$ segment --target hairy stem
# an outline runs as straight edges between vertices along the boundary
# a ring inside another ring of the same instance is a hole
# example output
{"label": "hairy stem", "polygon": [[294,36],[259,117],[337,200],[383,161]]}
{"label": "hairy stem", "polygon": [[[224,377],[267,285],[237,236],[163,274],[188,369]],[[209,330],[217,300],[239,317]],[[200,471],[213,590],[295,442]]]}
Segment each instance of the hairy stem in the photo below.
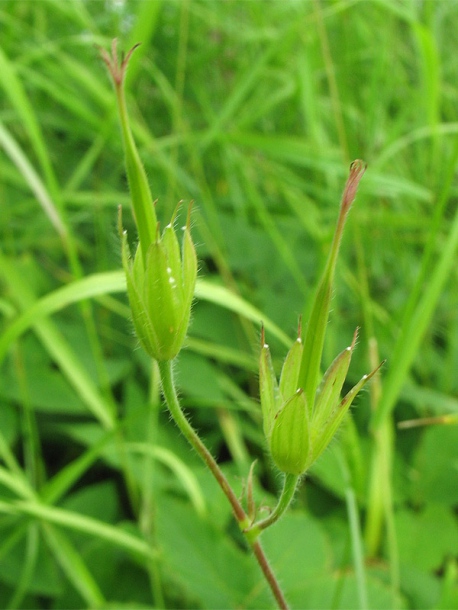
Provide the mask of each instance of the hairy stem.
{"label": "hairy stem", "polygon": [[208,467],[228,499],[232,507],[235,516],[241,528],[244,529],[248,526],[248,518],[236,495],[230,486],[226,478],[213,457],[196,432],[184,414],[179,403],[174,384],[172,368],[172,361],[163,361],[158,363],[160,372],[163,392],[166,402],[175,422],[184,436],[196,451]]}
{"label": "hairy stem", "polygon": [[194,429],[181,409],[176,392],[173,378],[172,361],[158,362],[162,385],[162,389],[168,408],[177,426],[208,467],[231,504],[237,522],[252,550],[276,600],[280,609],[287,610],[288,604],[259,541],[255,537],[245,534],[250,522],[249,518],[237,497],[217,463]]}
{"label": "hairy stem", "polygon": [[279,606],[280,610],[288,610],[288,605],[277,579],[269,563],[259,540],[257,540],[250,545],[256,558],[270,587],[273,594]]}

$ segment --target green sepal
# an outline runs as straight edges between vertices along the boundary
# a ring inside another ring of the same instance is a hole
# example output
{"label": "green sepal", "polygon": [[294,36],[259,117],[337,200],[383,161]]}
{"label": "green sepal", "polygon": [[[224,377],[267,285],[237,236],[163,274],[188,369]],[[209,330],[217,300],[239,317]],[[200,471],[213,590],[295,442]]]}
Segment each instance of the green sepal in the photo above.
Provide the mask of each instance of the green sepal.
{"label": "green sepal", "polygon": [[185,226],[182,247],[182,260],[180,263],[181,274],[176,274],[181,276],[180,287],[180,317],[177,329],[177,336],[180,342],[180,346],[184,341],[189,323],[191,314],[191,308],[194,295],[197,275],[197,257],[194,245],[192,241],[189,228]]}
{"label": "green sepal", "polygon": [[183,294],[182,269],[182,263],[179,243],[173,226],[170,222],[165,228],[161,239],[161,243],[164,250],[169,271],[169,276],[174,280],[173,285],[177,290],[177,297],[181,303]]}
{"label": "green sepal", "polygon": [[180,346],[184,337],[181,337],[178,331],[182,315],[181,308],[180,289],[173,274],[173,270],[169,263],[166,247],[159,240],[150,245],[147,255],[146,262],[144,288],[145,304],[153,324],[158,343],[156,347],[156,352],[154,357],[158,360],[171,360],[178,354],[177,345]]}
{"label": "green sepal", "polygon": [[293,344],[286,357],[281,371],[279,389],[283,400],[290,398],[298,389],[298,379],[302,358],[303,346],[300,336]]}
{"label": "green sepal", "polygon": [[334,408],[331,413],[329,418],[321,432],[320,436],[316,439],[312,449],[312,454],[310,464],[314,462],[319,457],[329,444],[332,439],[355,398],[364,386],[378,371],[383,364],[383,361],[378,367],[369,374],[363,376],[360,380],[345,396]]}
{"label": "green sepal", "polygon": [[302,390],[298,390],[286,403],[275,416],[269,443],[272,457],[279,469],[286,473],[297,475],[303,474],[308,461],[310,440],[309,437],[309,421],[308,412],[305,394]]}
{"label": "green sepal", "polygon": [[143,264],[141,252],[139,244],[133,263],[132,262],[129,249],[127,242],[127,233],[124,231],[122,235],[122,260],[126,278],[127,289],[135,331],[141,345],[150,355],[155,346],[154,330],[150,321],[144,300],[143,291]]}
{"label": "green sepal", "polygon": [[281,399],[276,377],[271,358],[269,346],[264,342],[264,330],[262,330],[262,345],[261,350],[259,371],[260,393],[260,397],[263,419],[263,427],[266,438],[270,437],[275,415],[281,406]]}
{"label": "green sepal", "polygon": [[333,410],[340,400],[340,394],[348,372],[354,347],[356,342],[357,334],[356,330],[353,339],[352,344],[340,353],[334,360],[325,373],[316,394],[315,404],[313,410],[313,421],[314,425],[318,430],[325,425]]}
{"label": "green sepal", "polygon": [[184,228],[182,251],[183,260],[182,265],[183,300],[183,306],[188,312],[188,321],[186,327],[189,321],[191,306],[194,295],[198,267],[197,256],[194,244],[192,240],[188,220],[188,224]]}

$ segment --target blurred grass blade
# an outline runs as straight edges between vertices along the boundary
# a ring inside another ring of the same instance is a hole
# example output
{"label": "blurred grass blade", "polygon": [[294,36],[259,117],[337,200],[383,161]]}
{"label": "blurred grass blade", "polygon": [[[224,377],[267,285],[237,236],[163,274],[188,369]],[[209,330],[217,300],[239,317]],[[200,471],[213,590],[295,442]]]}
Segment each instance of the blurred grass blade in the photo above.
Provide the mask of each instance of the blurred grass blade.
{"label": "blurred grass blade", "polygon": [[142,44],[129,63],[129,68],[125,80],[127,89],[135,81],[141,66],[141,60],[151,49],[150,45],[152,41],[158,20],[163,4],[163,0],[156,0],[153,2],[141,2],[136,5],[137,13],[134,19],[134,24],[129,34],[129,40],[126,45],[128,49],[141,41]]}
{"label": "blurred grass blade", "polygon": [[156,557],[156,552],[142,539],[122,530],[119,526],[110,525],[96,519],[71,511],[55,507],[48,506],[35,502],[27,502],[23,501],[11,502],[0,501],[0,513],[8,515],[21,515],[35,518],[98,538],[143,558],[150,559]]}
{"label": "blurred grass blade", "polygon": [[[122,270],[91,275],[62,287],[35,301],[26,308],[4,331],[0,336],[0,364],[13,341],[28,329],[34,326],[36,322],[74,303],[90,298],[120,292],[125,292],[126,288],[125,276]],[[126,306],[126,315],[128,311]]]}
{"label": "blurred grass blade", "polygon": [[215,118],[213,122],[209,127],[208,131],[201,139],[199,145],[199,149],[202,153],[221,133],[225,131],[225,126],[236,113],[243,101],[258,81],[261,74],[272,57],[274,57],[278,49],[287,43],[288,33],[290,34],[295,30],[292,26],[288,32],[282,32],[282,35],[277,34],[277,36],[263,52],[259,54],[257,60],[246,69],[239,79],[233,86],[229,95],[223,107]]}
{"label": "blurred grass blade", "polygon": [[75,589],[81,596],[89,608],[105,607],[106,601],[91,572],[84,562],[82,557],[71,543],[67,536],[48,523],[43,526],[44,535],[47,543],[62,570]]}
{"label": "blurred grass blade", "polygon": [[64,236],[66,233],[66,228],[62,221],[58,210],[47,190],[34,168],[8,130],[0,122],[0,144],[23,176],[30,189],[37,199],[46,215],[54,226],[59,235]]}
{"label": "blurred grass blade", "polygon": [[[364,552],[364,544],[362,535],[360,518],[356,496],[354,489],[350,481],[350,478],[347,474],[346,479],[345,495],[347,510],[349,520],[351,536],[353,561],[356,578],[360,610],[366,610],[370,607],[368,597],[366,570]],[[342,456],[341,461],[341,466],[344,459]]]}
{"label": "blurred grass blade", "polygon": [[376,430],[386,416],[393,410],[398,399],[409,370],[417,353],[422,339],[427,328],[431,321],[433,313],[445,284],[456,261],[456,253],[458,246],[458,210],[453,220],[449,234],[435,263],[422,296],[419,300],[410,320],[406,321],[401,330],[392,355],[389,359],[389,370],[384,380],[383,390],[378,409],[374,414],[371,427]]}
{"label": "blurred grass blade", "polygon": [[10,608],[19,608],[23,607],[26,596],[31,587],[33,576],[37,568],[37,564],[39,545],[39,530],[37,524],[32,524],[27,527],[25,547],[25,556],[22,562],[20,575],[15,584],[15,589],[12,598],[6,603],[5,607]]}
{"label": "blurred grass blade", "polygon": [[0,482],[2,486],[8,489],[22,498],[26,498],[30,499],[34,498],[34,494],[25,477],[18,477],[16,473],[12,474],[2,466],[0,466]]}
{"label": "blurred grass blade", "polygon": [[39,123],[36,118],[33,106],[29,101],[25,90],[21,82],[16,73],[15,67],[15,63],[11,62],[0,46],[0,87],[3,87],[6,95],[9,99],[29,137],[30,141],[40,163],[42,169],[52,193],[53,198],[57,195],[59,191],[46,146]]}
{"label": "blurred grass blade", "polygon": [[[113,271],[89,276],[58,289],[42,298],[35,301],[29,299],[28,306],[4,331],[0,336],[0,364],[5,356],[13,341],[43,318],[62,309],[71,304],[89,298],[126,291],[126,283],[124,271]],[[243,299],[226,288],[198,279],[196,285],[195,297],[208,301],[245,317],[250,320],[259,324],[261,320],[269,333],[289,348],[291,342],[290,338],[276,325],[260,311]],[[127,317],[129,312],[127,307],[125,312]],[[2,257],[0,253],[0,265],[2,262]]]}
{"label": "blurred grass blade", "polygon": [[152,456],[170,469],[181,483],[186,491],[197,513],[203,518],[207,512],[205,498],[203,492],[195,475],[191,469],[171,451],[163,447],[149,445],[145,443],[128,443],[126,449],[135,453],[139,453]]}
{"label": "blurred grass blade", "polygon": [[[39,319],[34,321],[30,319],[30,324],[34,329],[51,358],[57,363],[77,393],[93,414],[102,424],[106,429],[111,429],[114,424],[111,406],[100,394],[90,376],[65,339],[52,322],[46,319]],[[24,310],[35,301],[35,297],[25,280],[11,262],[0,253],[0,271],[9,287],[9,291],[20,308]]]}

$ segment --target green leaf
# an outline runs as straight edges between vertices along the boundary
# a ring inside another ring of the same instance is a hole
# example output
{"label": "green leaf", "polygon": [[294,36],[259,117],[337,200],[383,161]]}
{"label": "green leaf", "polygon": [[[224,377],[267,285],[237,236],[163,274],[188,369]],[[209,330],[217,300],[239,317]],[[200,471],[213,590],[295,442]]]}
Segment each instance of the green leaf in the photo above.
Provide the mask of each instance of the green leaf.
{"label": "green leaf", "polygon": [[[27,350],[24,366],[31,394],[30,405],[35,411],[43,413],[73,415],[83,415],[88,412],[85,404],[59,371],[55,370],[52,365],[52,361],[44,358],[33,357],[33,350],[40,351],[34,340],[27,338],[23,343]],[[0,391],[3,398],[12,402],[21,402],[21,385],[15,368],[8,362],[3,368],[0,378]]]}
{"label": "green leaf", "polygon": [[261,577],[251,557],[244,552],[228,539],[224,532],[216,530],[208,521],[199,519],[195,512],[187,505],[175,500],[163,498],[163,502],[158,509],[157,531],[165,562],[169,569],[168,575],[183,592],[182,604],[188,607],[198,607],[211,609],[243,607],[247,608],[272,607],[272,603],[265,591],[265,585],[261,583]]}
{"label": "green leaf", "polygon": [[200,355],[185,351],[180,353],[179,360],[180,365],[177,371],[176,378],[178,386],[181,390],[190,396],[193,402],[197,401],[199,405],[213,408],[216,403],[224,403],[227,399],[218,382],[218,368],[208,359]]}
{"label": "green leaf", "polygon": [[[361,608],[359,598],[358,583],[355,576],[351,571],[343,572],[338,572],[314,579],[313,581],[299,582],[296,588],[289,593],[289,600],[293,608],[311,608],[319,610],[327,610],[331,608],[338,610],[350,610]],[[393,591],[392,587],[386,584],[387,575],[383,574],[381,578],[376,572],[367,578],[368,606],[371,610],[385,610],[393,608],[402,609],[411,608],[406,600],[402,598],[400,594]],[[427,606],[416,606],[423,608]]]}
{"label": "green leaf", "polygon": [[318,520],[301,511],[289,510],[276,525],[264,531],[262,537],[263,547],[270,558],[275,569],[278,573],[279,580],[284,586],[286,591],[292,592],[303,583],[312,582],[326,574],[332,559],[332,550],[328,543],[324,528]]}
{"label": "green leaf", "polygon": [[453,555],[458,547],[458,527],[453,511],[443,505],[430,503],[422,510],[417,513],[406,509],[398,511],[395,516],[399,555],[401,564],[415,567],[424,572],[430,572],[440,569],[444,564],[446,558]]}
{"label": "green leaf", "polygon": [[437,504],[441,503],[452,508],[458,504],[458,428],[452,425],[436,425],[425,430],[415,452],[414,459],[414,467],[421,475],[412,482],[411,496],[413,501]]}

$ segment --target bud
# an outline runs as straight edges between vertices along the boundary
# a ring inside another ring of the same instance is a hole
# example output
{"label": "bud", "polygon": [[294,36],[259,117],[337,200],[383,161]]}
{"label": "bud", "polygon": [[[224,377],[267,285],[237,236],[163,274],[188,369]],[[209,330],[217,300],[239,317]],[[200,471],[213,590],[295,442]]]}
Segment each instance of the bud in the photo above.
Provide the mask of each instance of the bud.
{"label": "bud", "polygon": [[278,384],[272,365],[269,347],[265,342],[263,330],[260,364],[260,396],[263,416],[264,430],[272,457],[279,469],[288,474],[299,475],[305,472],[323,452],[330,443],[345,415],[357,394],[367,381],[375,374],[379,367],[370,374],[363,377],[341,401],[340,395],[349,367],[352,353],[356,343],[357,331],[355,331],[352,344],[337,356],[326,372],[316,393],[314,403],[309,406],[303,389],[298,387],[303,348],[301,338],[297,339],[286,357]]}
{"label": "bud", "polygon": [[189,322],[197,274],[197,259],[190,233],[190,212],[183,231],[182,253],[172,221],[164,230],[161,237],[157,229],[157,237],[149,247],[144,258],[141,244],[139,244],[133,262],[130,256],[126,232],[122,231],[122,259],[127,281],[127,287],[134,325],[139,341],[148,354],[160,362],[173,359],[181,349],[185,338]]}
{"label": "bud", "polygon": [[328,260],[318,285],[305,333],[299,329],[299,337],[287,355],[278,386],[272,366],[268,347],[265,343],[263,332],[260,368],[260,393],[264,424],[264,429],[272,456],[277,466],[287,474],[298,475],[306,471],[322,453],[331,441],[357,393],[378,369],[367,375],[340,401],[340,395],[349,367],[352,353],[356,342],[356,331],[351,345],[335,359],[320,382],[321,361],[330,306],[335,268],[345,222],[366,167],[362,161],[357,160],[352,163],[341,201],[340,210]]}
{"label": "bud", "polygon": [[127,287],[134,325],[141,344],[150,356],[159,361],[173,360],[182,347],[188,327],[197,274],[197,259],[190,233],[190,210],[184,231],[182,254],[172,221],[160,236],[155,209],[145,171],[132,134],[125,98],[124,83],[128,63],[137,45],[119,60],[116,39],[112,44],[111,54],[101,48],[101,55],[107,66],[114,83],[123,140],[126,167],[135,218],[139,235],[139,243],[133,262],[131,259],[126,232],[122,230],[121,215],[119,219],[119,229],[122,241],[122,260],[126,275]]}

